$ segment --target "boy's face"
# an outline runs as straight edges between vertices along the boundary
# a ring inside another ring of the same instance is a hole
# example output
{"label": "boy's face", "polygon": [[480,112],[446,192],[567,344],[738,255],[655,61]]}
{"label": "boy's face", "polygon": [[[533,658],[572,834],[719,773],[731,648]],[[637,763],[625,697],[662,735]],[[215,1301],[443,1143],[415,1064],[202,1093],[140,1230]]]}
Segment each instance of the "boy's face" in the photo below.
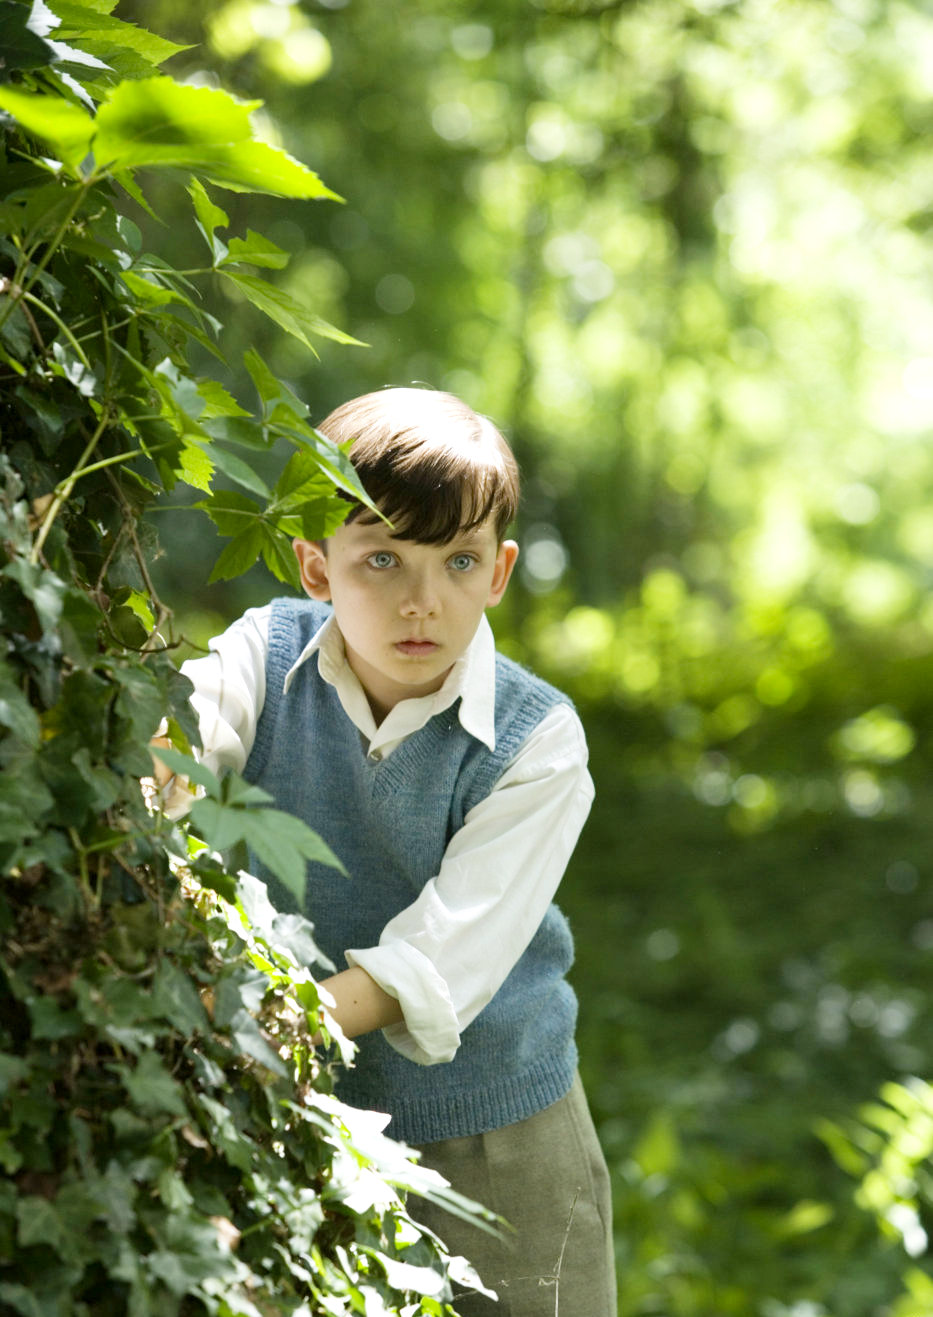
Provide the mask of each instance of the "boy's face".
{"label": "boy's face", "polygon": [[367,524],[357,520],[340,527],[323,547],[312,541],[296,540],[294,546],[305,591],[313,598],[332,601],[350,666],[365,690],[376,717],[381,718],[401,700],[434,693],[472,640],[485,608],[500,602],[519,552],[513,540],[498,544],[494,527],[489,521],[441,546],[393,538],[384,523]]}

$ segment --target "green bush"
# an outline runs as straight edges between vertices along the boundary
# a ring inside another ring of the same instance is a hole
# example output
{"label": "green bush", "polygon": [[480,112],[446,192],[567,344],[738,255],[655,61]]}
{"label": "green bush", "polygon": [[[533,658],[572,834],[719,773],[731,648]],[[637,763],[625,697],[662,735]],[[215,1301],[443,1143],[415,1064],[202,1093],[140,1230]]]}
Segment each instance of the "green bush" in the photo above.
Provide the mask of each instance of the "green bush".
{"label": "green bush", "polygon": [[[381,1132],[380,1118],[344,1107],[332,1095],[332,1070],[353,1052],[322,1008],[308,966],[316,957],[311,924],[274,911],[261,884],[232,864],[247,840],[294,890],[301,885],[305,856],[328,857],[321,841],[234,775],[221,781],[174,752],[204,788],[185,826],[170,824],[139,788],[152,766],[147,745],[164,718],[182,752],[197,740],[186,683],[172,663],[172,618],[153,588],[149,569],[157,548],[140,515],[180,479],[202,492],[201,505],[229,540],[214,575],[236,575],[261,555],[280,579],[294,580],[288,537],[324,535],[343,515],[335,485],[359,491],[345,457],[308,426],[306,408],[251,351],[246,362],[260,401],[252,411],[188,365],[194,346],[224,361],[215,323],[198,305],[202,280],[222,279],[312,351],[312,334],[347,339],[261,273],[283,267],[288,255],[257,233],[220,237],[229,219],[204,186],[309,198],[334,196],[309,169],[254,136],[247,106],[220,90],[180,85],[156,70],[176,46],[110,15],[111,0],[70,0],[47,7],[0,2],[0,167],[3,185],[0,207],[0,839],[0,1165],[0,1309],[33,1317],[118,1314],[449,1313],[450,1279],[468,1273],[408,1214],[407,1190],[470,1209]],[[138,170],[186,180],[208,259],[202,269],[181,272],[143,248],[131,212],[151,209]],[[295,450],[273,490],[253,472],[254,458],[285,438]],[[329,1050],[311,1046],[321,1028]]]}

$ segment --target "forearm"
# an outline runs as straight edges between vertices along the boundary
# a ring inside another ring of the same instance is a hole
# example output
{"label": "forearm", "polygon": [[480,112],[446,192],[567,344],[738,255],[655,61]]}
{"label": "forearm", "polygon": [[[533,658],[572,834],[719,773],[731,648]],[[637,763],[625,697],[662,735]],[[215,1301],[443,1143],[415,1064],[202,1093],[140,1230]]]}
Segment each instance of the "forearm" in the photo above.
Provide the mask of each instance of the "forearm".
{"label": "forearm", "polygon": [[366,971],[356,966],[321,981],[321,986],[334,998],[335,1006],[329,1010],[346,1036],[351,1038],[398,1023],[402,1018],[402,1011],[398,1000],[384,991]]}

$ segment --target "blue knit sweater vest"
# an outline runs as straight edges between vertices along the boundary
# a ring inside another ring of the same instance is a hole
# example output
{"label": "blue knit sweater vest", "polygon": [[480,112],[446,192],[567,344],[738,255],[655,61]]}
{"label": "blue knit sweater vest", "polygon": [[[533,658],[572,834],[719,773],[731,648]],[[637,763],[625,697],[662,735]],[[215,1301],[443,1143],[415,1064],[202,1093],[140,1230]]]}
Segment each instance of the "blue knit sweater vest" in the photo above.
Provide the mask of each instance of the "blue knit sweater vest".
{"label": "blue knit sweater vest", "polygon": [[[524,741],[550,708],[567,697],[499,654],[496,659],[495,752],[469,734],[458,721],[457,704],[436,715],[381,762],[369,761],[359,732],[346,715],[333,688],[320,677],[315,656],[300,668],[285,694],[284,677],[331,610],[310,600],[276,600],[270,618],[265,701],[244,776],[271,792],[278,807],[301,817],[331,845],[351,876],[314,863],[308,866],[303,912],[314,922],[317,945],[343,970],[345,948],[375,946],[387,921],[413,901],[425,883],[438,872],[446,847],[472,807],[486,797]],[[378,1032],[361,1037],[354,1066],[339,1077],[336,1094],[351,1105],[391,1113],[390,1136],[414,1144],[480,1133],[524,1119],[560,1099],[572,1085],[577,1059],[574,1037],[576,998],[565,977],[574,956],[569,928],[563,914],[552,903],[531,942],[494,998],[464,1031],[452,1062],[424,1067],[398,1054]],[[253,856],[254,871],[268,883],[271,898],[281,910],[295,910],[294,898]]]}

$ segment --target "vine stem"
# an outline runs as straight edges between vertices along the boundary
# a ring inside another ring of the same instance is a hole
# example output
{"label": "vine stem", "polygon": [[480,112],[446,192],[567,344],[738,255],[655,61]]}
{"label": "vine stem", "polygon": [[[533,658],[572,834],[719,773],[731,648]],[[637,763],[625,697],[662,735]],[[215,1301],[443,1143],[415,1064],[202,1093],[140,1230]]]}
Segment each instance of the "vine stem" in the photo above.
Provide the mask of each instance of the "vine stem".
{"label": "vine stem", "polygon": [[[99,180],[97,175],[93,175],[76,189],[73,202],[67,209],[41,260],[35,265],[28,279],[21,285],[11,280],[9,299],[5,306],[0,306],[0,328],[4,323],[15,308],[17,303],[23,295],[29,292],[61,244],[66,231],[83,199],[92,186]],[[30,258],[24,251],[24,269]]]}
{"label": "vine stem", "polygon": [[87,468],[87,464],[111,418],[109,408],[105,407],[96,428],[76,466],[65,480],[59,483],[54,490],[52,500],[44,516],[30,554],[29,560],[32,565],[37,564],[46,539],[62,507],[69,497],[77,480]]}
{"label": "vine stem", "polygon": [[87,852],[76,830],[70,826],[67,831],[78,858],[80,882],[89,903],[94,907],[100,907],[100,892],[95,893],[91,886],[89,869],[87,862]]}
{"label": "vine stem", "polygon": [[155,606],[156,614],[152,630],[142,650],[143,657],[154,650],[154,643],[159,637],[159,631],[165,620],[171,616],[171,611],[158,596],[150,575],[143,550],[136,532],[136,521],[123,489],[111,472],[108,476],[124,512],[124,529],[131,539],[135,559],[151,603]]}
{"label": "vine stem", "polygon": [[91,370],[90,362],[80,344],[67,325],[52,309],[33,294],[23,289],[20,294],[20,299],[24,302],[32,304],[44,312],[48,316],[64,335],[70,343],[86,369]]}

